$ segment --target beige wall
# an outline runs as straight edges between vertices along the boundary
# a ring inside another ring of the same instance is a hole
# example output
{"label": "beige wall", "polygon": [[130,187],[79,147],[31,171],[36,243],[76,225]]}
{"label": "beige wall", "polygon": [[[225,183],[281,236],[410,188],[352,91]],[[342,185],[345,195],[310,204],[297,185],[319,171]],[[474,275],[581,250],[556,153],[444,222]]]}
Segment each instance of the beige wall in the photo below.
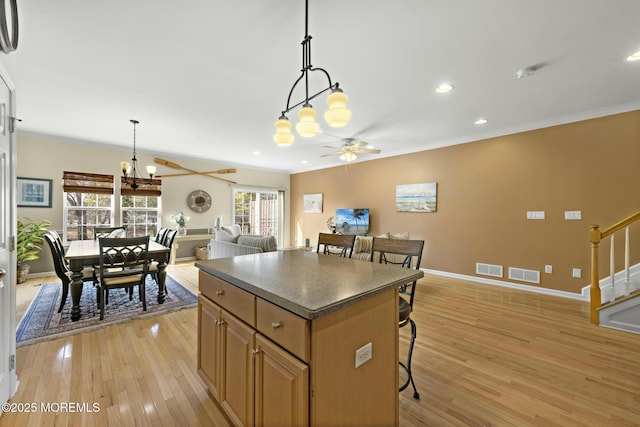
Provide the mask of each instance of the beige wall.
{"label": "beige wall", "polygon": [[[33,178],[52,179],[52,208],[17,208],[17,218],[30,218],[37,221],[47,219],[52,221],[55,229],[62,230],[63,224],[63,205],[62,174],[64,170],[71,171],[119,175],[119,162],[131,158],[131,150],[114,148],[109,146],[78,142],[59,141],[52,137],[47,138],[19,135],[17,145],[17,176]],[[216,217],[222,215],[224,223],[230,223],[232,219],[232,187],[229,183],[199,175],[166,178],[162,180],[162,226],[176,227],[170,220],[170,216],[182,210],[189,217],[188,228],[205,228],[212,227]],[[154,164],[153,157],[160,157],[178,163],[191,169],[202,171],[233,167],[237,167],[237,173],[219,176],[236,182],[241,185],[284,189],[286,194],[285,214],[288,219],[289,205],[289,174],[272,172],[238,167],[234,165],[223,165],[145,152],[138,149],[137,157],[143,173],[147,164]],[[204,213],[197,213],[190,210],[186,200],[189,193],[195,190],[205,190],[212,196],[212,207]],[[47,249],[41,260],[30,263],[32,272],[49,271],[53,270]],[[157,174],[179,173],[181,171],[158,165]],[[119,225],[120,213],[118,208],[115,214],[115,223]],[[289,241],[288,226],[285,235],[285,242]],[[116,180],[116,195],[119,191],[119,180]]]}
{"label": "beige wall", "polygon": [[[505,282],[509,266],[541,271],[541,287],[577,293],[589,283],[590,254],[589,226],[593,223],[606,227],[639,210],[640,168],[640,110],[596,119],[400,156],[379,159],[311,172],[291,175],[291,234],[295,244],[302,244],[306,236],[315,244],[318,232],[327,232],[325,222],[339,208],[370,208],[372,233],[409,231],[412,238],[426,240],[422,268],[475,276],[476,262],[503,265]],[[396,184],[438,182],[437,213],[398,213],[394,208]],[[303,194],[324,193],[324,209],[322,214],[303,214]],[[601,244],[601,271],[608,272],[608,243]],[[564,211],[582,210],[582,221],[564,221]],[[526,211],[546,211],[546,220],[526,220]],[[582,269],[582,279],[572,278],[572,268]],[[640,261],[640,250],[632,251],[633,264]],[[632,240],[640,241],[637,227],[631,229]],[[545,264],[553,267],[553,274],[544,274]]]}

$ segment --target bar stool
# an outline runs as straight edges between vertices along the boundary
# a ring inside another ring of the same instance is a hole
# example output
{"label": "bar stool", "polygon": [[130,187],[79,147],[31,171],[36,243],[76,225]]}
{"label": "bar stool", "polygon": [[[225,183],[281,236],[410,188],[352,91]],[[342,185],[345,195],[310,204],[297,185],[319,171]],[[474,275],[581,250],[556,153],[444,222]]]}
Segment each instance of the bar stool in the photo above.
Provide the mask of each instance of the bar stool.
{"label": "bar stool", "polygon": [[[378,251],[379,255],[377,259],[379,263],[398,265],[407,268],[411,268],[420,269],[420,265],[424,244],[424,240],[407,240],[380,238],[373,237],[371,256],[371,261],[374,262],[374,253]],[[420,399],[414,382],[411,370],[411,363],[413,350],[416,337],[416,324],[411,318],[417,281],[408,284],[402,285],[400,289],[399,306],[399,329],[409,324],[411,327],[411,336],[406,363],[400,362],[400,366],[404,369],[408,376],[406,381],[399,389],[400,392],[406,389],[410,383],[414,389],[413,398]]]}

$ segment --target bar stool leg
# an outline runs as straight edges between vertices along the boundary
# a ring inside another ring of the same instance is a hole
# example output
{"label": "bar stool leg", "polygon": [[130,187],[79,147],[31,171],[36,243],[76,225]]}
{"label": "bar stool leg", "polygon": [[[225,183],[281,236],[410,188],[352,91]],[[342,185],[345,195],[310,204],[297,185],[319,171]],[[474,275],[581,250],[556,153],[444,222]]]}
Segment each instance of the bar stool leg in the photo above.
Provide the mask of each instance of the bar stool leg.
{"label": "bar stool leg", "polygon": [[411,339],[408,352],[407,360],[407,364],[400,362],[400,364],[404,369],[407,373],[408,377],[406,382],[399,388],[399,391],[402,391],[408,387],[410,382],[414,390],[413,397],[417,400],[419,400],[420,396],[416,388],[412,374],[411,370],[411,366],[412,354],[417,332],[416,324],[412,319],[408,319],[411,325]]}

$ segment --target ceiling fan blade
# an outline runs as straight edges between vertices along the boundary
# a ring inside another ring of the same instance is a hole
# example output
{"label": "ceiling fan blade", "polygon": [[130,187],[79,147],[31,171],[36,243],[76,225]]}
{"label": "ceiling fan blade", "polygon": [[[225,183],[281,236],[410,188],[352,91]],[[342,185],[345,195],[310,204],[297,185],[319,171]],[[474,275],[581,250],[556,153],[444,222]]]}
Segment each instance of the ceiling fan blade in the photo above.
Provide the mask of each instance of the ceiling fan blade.
{"label": "ceiling fan blade", "polygon": [[327,146],[323,146],[324,148],[339,149],[343,148],[344,147],[336,146],[331,146],[325,145]]}
{"label": "ceiling fan blade", "polygon": [[368,145],[368,143],[364,141],[358,141],[358,142],[352,145],[352,147],[359,148]]}
{"label": "ceiling fan blade", "polygon": [[358,153],[371,153],[378,154],[382,151],[380,149],[376,149],[360,148],[361,149],[353,150],[352,150],[353,152]]}

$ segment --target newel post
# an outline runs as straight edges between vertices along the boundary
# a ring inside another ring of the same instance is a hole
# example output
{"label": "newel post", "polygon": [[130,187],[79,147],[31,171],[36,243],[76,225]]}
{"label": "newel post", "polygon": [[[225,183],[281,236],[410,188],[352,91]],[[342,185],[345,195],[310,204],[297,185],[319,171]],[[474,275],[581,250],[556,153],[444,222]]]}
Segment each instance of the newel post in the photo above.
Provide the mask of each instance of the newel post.
{"label": "newel post", "polygon": [[590,298],[590,318],[592,323],[599,324],[599,314],[597,309],[601,306],[601,292],[599,284],[598,259],[598,249],[601,238],[601,233],[598,225],[593,224],[590,231],[591,253],[591,275]]}

